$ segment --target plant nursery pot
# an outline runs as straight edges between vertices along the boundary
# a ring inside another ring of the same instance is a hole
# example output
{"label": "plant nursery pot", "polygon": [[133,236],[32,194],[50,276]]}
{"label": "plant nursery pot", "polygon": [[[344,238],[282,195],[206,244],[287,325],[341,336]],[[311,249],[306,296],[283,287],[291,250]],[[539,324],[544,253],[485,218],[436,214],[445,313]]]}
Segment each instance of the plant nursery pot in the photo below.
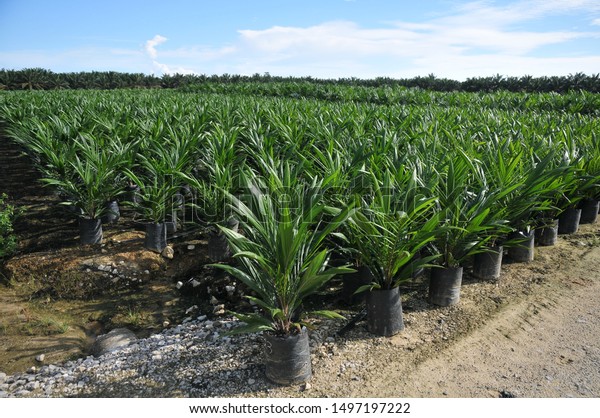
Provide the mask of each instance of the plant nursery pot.
{"label": "plant nursery pot", "polygon": [[559,217],[559,221],[558,234],[572,234],[578,231],[582,210],[575,208],[567,208]]}
{"label": "plant nursery pot", "polygon": [[156,252],[161,253],[167,245],[167,231],[165,223],[147,223],[146,226],[146,230],[144,244],[145,248]]}
{"label": "plant nursery pot", "polygon": [[135,185],[128,185],[126,188],[124,196],[123,201],[128,202],[134,204],[139,204],[141,199],[140,198],[140,192],[141,190],[139,186]]}
{"label": "plant nursery pot", "polygon": [[[231,257],[231,250],[228,243],[227,239],[223,232],[219,230],[219,231],[211,234],[208,240],[208,251],[210,259],[214,262],[220,262],[225,260]],[[227,228],[237,232],[239,228],[239,221],[234,218],[229,218],[227,222]]]}
{"label": "plant nursery pot", "polygon": [[509,238],[512,239],[519,239],[524,240],[520,243],[512,246],[508,249],[508,254],[511,259],[516,262],[529,262],[534,260],[534,252],[535,234],[533,230],[527,233],[519,231],[511,234]]}
{"label": "plant nursery pot", "polygon": [[540,228],[535,231],[535,243],[540,246],[552,246],[556,244],[558,233],[559,221],[560,220],[556,219],[544,226],[545,227]]}
{"label": "plant nursery pot", "polygon": [[111,224],[117,223],[120,218],[120,211],[118,202],[115,200],[105,203],[106,212],[101,218],[103,224],[108,224],[113,223]]}
{"label": "plant nursery pot", "polygon": [[308,381],[312,375],[310,350],[308,332],[304,326],[298,335],[278,336],[266,333],[264,337],[265,339],[265,355],[266,377],[273,382],[285,385],[297,384]]}
{"label": "plant nursery pot", "polygon": [[490,251],[479,253],[474,256],[473,263],[473,275],[478,278],[484,280],[498,280],[500,276],[503,252],[503,246],[495,246],[489,248]]}
{"label": "plant nursery pot", "polygon": [[[411,277],[414,279],[421,277],[424,273],[425,271],[426,270],[422,267],[413,268],[415,266],[411,267]],[[417,252],[413,257],[414,262],[415,261],[419,261],[422,257],[421,252]]]}
{"label": "plant nursery pot", "polygon": [[369,284],[374,280],[370,269],[366,266],[356,267],[356,272],[342,275],[342,297],[346,303],[353,305],[365,300],[366,291],[356,294],[355,293],[361,286]]}
{"label": "plant nursery pot", "polygon": [[176,233],[178,231],[179,227],[178,217],[177,210],[174,209],[164,222],[167,230],[167,235],[171,235]]}
{"label": "plant nursery pot", "polygon": [[600,208],[600,201],[592,199],[586,199],[582,201],[580,206],[581,210],[580,224],[586,224],[595,223],[598,216],[598,212]]}
{"label": "plant nursery pot", "polygon": [[433,268],[431,272],[429,287],[429,302],[435,305],[442,306],[450,306],[458,303],[460,299],[460,290],[462,282],[463,268],[461,267],[449,267],[445,268]]}
{"label": "plant nursery pot", "polygon": [[402,308],[399,287],[391,289],[376,289],[366,293],[367,324],[369,332],[376,335],[388,337],[396,334],[404,329]]}
{"label": "plant nursery pot", "polygon": [[176,220],[171,220],[169,221],[165,221],[165,225],[166,229],[168,235],[173,234],[177,232],[177,224]]}
{"label": "plant nursery pot", "polygon": [[180,222],[179,223],[180,218],[184,217],[184,207],[183,209],[184,201],[184,197],[182,193],[178,192],[173,196],[172,203],[171,211],[168,217],[168,221],[165,222],[167,226],[167,234],[173,234],[178,231]]}
{"label": "plant nursery pot", "polygon": [[102,225],[101,219],[97,218],[95,219],[79,218],[80,243],[84,245],[101,244],[103,236]]}
{"label": "plant nursery pot", "polygon": [[196,200],[193,189],[189,185],[185,185],[180,189],[180,194],[183,198],[181,210],[181,221],[183,224],[191,222],[196,222],[202,220],[197,212],[197,208],[192,203],[196,202]]}

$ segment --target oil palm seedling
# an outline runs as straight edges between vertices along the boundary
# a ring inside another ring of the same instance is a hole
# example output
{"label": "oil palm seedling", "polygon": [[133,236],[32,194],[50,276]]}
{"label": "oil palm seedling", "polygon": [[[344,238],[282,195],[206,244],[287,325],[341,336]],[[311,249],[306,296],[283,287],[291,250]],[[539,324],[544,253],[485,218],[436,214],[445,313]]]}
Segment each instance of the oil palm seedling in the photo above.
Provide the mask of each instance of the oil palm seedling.
{"label": "oil palm seedling", "polygon": [[[582,141],[575,141],[570,135],[563,131],[564,135],[568,137],[565,141],[568,150],[565,154],[565,157],[573,168],[575,178],[574,185],[569,195],[570,199],[570,204],[567,210],[571,216],[569,219],[576,218],[578,211],[580,216],[579,223],[594,223],[597,219],[599,207],[598,198],[600,187],[600,145],[595,133],[586,133],[586,140]],[[576,232],[579,226],[574,224],[560,232],[569,233]]]}
{"label": "oil palm seedling", "polygon": [[228,129],[218,124],[213,124],[211,131],[204,135],[198,144],[196,152],[198,156],[191,173],[180,172],[181,181],[192,190],[195,197],[188,205],[193,212],[192,218],[209,226],[209,246],[210,258],[214,261],[221,261],[227,259],[230,255],[230,250],[225,237],[218,226],[226,226],[236,232],[239,224],[236,215],[230,211],[228,203],[228,195],[237,193],[239,186],[239,173],[245,165],[244,158],[237,148],[238,132],[237,128]]}
{"label": "oil palm seedling", "polygon": [[56,188],[66,199],[63,203],[75,208],[79,218],[81,244],[99,244],[102,240],[102,230],[101,217],[107,210],[106,203],[116,196],[120,190],[120,185],[117,181],[124,163],[125,145],[120,153],[112,149],[103,148],[97,138],[82,134],[69,143],[69,148],[72,152],[65,164],[61,163],[58,167],[52,167],[52,160],[47,161],[43,182]]}
{"label": "oil palm seedling", "polygon": [[478,239],[486,245],[480,246],[480,250],[473,255],[472,272],[475,277],[484,280],[498,280],[500,276],[504,249],[504,244],[512,230],[508,220],[507,208],[498,203],[520,186],[520,183],[505,184],[503,188],[493,187],[488,183],[487,176],[479,159],[473,157],[478,154],[472,153],[469,159],[472,163],[473,182],[470,187],[480,193],[485,201],[483,203],[489,210],[485,211],[486,215],[482,222],[486,227],[481,230]]}
{"label": "oil palm seedling", "polygon": [[404,328],[401,300],[399,288],[400,284],[413,277],[413,272],[428,265],[437,257],[435,256],[420,257],[420,251],[435,239],[438,219],[433,210],[437,199],[422,193],[414,173],[402,167],[396,171],[384,170],[381,180],[371,173],[371,192],[362,196],[357,204],[358,209],[348,221],[345,229],[348,247],[364,267],[368,268],[370,275],[367,279],[368,283],[358,288],[357,292],[366,291],[367,324],[370,332],[377,335],[392,336]]}
{"label": "oil palm seedling", "polygon": [[167,216],[173,212],[173,204],[177,201],[176,197],[182,187],[181,174],[190,170],[195,142],[193,138],[187,140],[172,132],[172,136],[153,141],[148,149],[142,154],[138,155],[138,164],[130,168],[125,168],[124,172],[131,182],[138,187],[137,201],[133,202],[133,207],[146,223],[144,247],[153,251],[162,252],[167,244]]}
{"label": "oil palm seedling", "polygon": [[17,240],[14,232],[13,223],[15,219],[19,214],[20,211],[7,202],[7,195],[3,193],[0,196],[0,260],[13,254],[17,247]]}
{"label": "oil palm seedling", "polygon": [[303,303],[333,277],[338,274],[350,272],[346,267],[330,267],[328,261],[330,252],[324,245],[327,236],[332,233],[347,219],[351,212],[350,206],[334,209],[325,205],[320,181],[315,179],[308,184],[292,177],[290,167],[286,165],[281,178],[261,178],[244,173],[242,180],[247,189],[246,195],[239,198],[230,196],[232,209],[239,218],[244,234],[222,227],[233,253],[234,264],[214,264],[245,284],[254,294],[247,297],[262,309],[262,313],[235,314],[245,324],[237,328],[234,332],[253,332],[264,331],[266,340],[266,375],[270,380],[280,383],[289,384],[308,380],[311,375],[310,355],[305,317],[312,314],[333,318],[341,316],[333,312],[324,310],[304,312]]}
{"label": "oil palm seedling", "polygon": [[500,192],[496,207],[504,209],[506,219],[512,231],[504,240],[504,247],[508,247],[508,254],[514,261],[523,262],[532,261],[534,257],[534,233],[536,218],[540,213],[551,213],[555,208],[549,194],[556,193],[559,179],[565,172],[565,167],[553,166],[556,155],[555,150],[547,149],[541,150],[547,154],[538,157],[539,150],[535,151],[524,146],[522,142],[513,141],[509,139],[499,140],[495,137],[488,143],[489,148],[481,154],[486,177],[489,188]]}
{"label": "oil palm seedling", "polygon": [[438,261],[439,267],[432,270],[429,287],[429,301],[435,305],[446,306],[459,303],[464,263],[470,257],[485,250],[485,246],[493,239],[493,235],[488,234],[495,226],[485,222],[490,219],[489,213],[496,202],[490,197],[485,189],[476,191],[471,188],[474,182],[473,177],[477,169],[476,163],[470,160],[467,154],[459,153],[448,156],[438,178],[438,183],[434,193],[439,198],[439,207],[440,225],[436,239],[431,245],[433,252],[439,255]]}

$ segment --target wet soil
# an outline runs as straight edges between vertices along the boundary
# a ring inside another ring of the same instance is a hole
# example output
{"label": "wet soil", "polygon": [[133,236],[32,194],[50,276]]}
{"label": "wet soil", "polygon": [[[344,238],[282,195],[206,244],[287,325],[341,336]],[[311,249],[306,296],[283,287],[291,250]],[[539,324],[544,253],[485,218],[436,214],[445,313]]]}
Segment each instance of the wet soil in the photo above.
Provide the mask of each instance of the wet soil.
{"label": "wet soil", "polygon": [[[179,230],[170,237],[170,245],[175,252],[172,260],[143,248],[143,224],[132,211],[122,208],[122,217],[116,225],[103,225],[104,235],[103,244],[94,246],[81,246],[78,242],[78,225],[76,217],[60,204],[60,198],[40,183],[40,177],[30,160],[19,148],[0,137],[0,191],[8,195],[7,202],[19,208],[21,214],[13,224],[18,240],[18,250],[12,257],[0,263],[0,371],[7,373],[19,372],[40,364],[34,358],[43,353],[47,362],[58,362],[85,355],[96,336],[116,327],[129,327],[142,338],[180,321],[190,306],[201,305],[206,299],[207,286],[200,286],[196,292],[183,292],[175,286],[178,281],[188,282],[196,276],[213,273],[201,267],[207,263],[207,234],[201,229]],[[204,283],[203,277],[198,277],[198,283]]]}

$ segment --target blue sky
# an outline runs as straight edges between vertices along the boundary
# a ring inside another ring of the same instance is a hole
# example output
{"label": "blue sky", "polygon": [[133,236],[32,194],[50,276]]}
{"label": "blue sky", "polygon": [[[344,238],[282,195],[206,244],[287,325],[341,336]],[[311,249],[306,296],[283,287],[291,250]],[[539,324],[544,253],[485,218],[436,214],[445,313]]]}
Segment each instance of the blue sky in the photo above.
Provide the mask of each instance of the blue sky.
{"label": "blue sky", "polygon": [[369,78],[380,76],[397,77],[425,76],[429,74],[461,80],[472,76],[507,75],[566,75],[578,72],[590,74],[600,73],[600,0],[505,0],[501,1],[401,0],[196,0],[0,0],[0,68],[17,69],[32,67],[46,68],[57,72],[105,70],[148,73],[251,74],[268,72],[273,75],[312,76],[322,78],[354,77]]}

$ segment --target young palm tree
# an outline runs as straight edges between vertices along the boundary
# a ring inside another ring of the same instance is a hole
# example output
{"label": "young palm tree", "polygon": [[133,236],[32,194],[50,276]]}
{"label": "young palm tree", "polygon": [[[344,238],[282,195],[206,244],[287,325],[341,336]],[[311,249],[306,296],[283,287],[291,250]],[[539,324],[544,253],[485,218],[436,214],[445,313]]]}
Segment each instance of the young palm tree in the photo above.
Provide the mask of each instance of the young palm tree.
{"label": "young palm tree", "polygon": [[183,186],[181,179],[182,173],[188,173],[192,163],[193,150],[195,150],[197,138],[193,137],[184,138],[171,130],[168,136],[153,141],[148,149],[138,156],[139,163],[132,168],[123,169],[126,176],[139,188],[138,199],[132,203],[134,207],[147,222],[146,227],[145,247],[154,251],[160,252],[167,246],[166,235],[166,217],[172,213],[177,194]]}
{"label": "young palm tree", "polygon": [[[314,180],[309,184],[299,182],[291,175],[292,171],[288,164],[281,178],[265,179],[253,176],[247,171],[242,174],[242,182],[246,185],[247,195],[240,197],[230,196],[232,209],[239,218],[244,235],[221,226],[232,249],[234,260],[238,261],[237,265],[217,264],[213,266],[223,269],[245,283],[257,296],[247,296],[264,310],[263,314],[237,315],[247,325],[237,328],[238,332],[270,331],[282,335],[289,335],[300,331],[302,303],[309,296],[318,290],[335,275],[353,271],[345,267],[328,267],[329,250],[324,247],[326,238],[338,228],[352,212],[351,205],[341,209],[327,207],[323,202],[323,191],[320,181]],[[312,312],[330,317],[339,317],[336,313],[325,311]]]}
{"label": "young palm tree", "polygon": [[[44,182],[57,188],[67,199],[64,203],[76,208],[80,218],[80,239],[83,244],[92,244],[99,243],[102,238],[102,231],[100,218],[107,210],[106,203],[117,195],[121,189],[118,181],[127,153],[125,145],[114,145],[107,149],[95,138],[82,134],[68,145],[73,152],[71,159],[54,168],[48,168]],[[89,227],[92,231],[86,232]]]}
{"label": "young palm tree", "polygon": [[437,305],[446,306],[458,303],[460,296],[460,288],[462,281],[463,265],[466,259],[481,252],[486,251],[486,244],[494,238],[495,234],[488,233],[498,227],[493,223],[487,223],[494,219],[489,215],[497,201],[484,189],[472,190],[473,178],[478,169],[477,165],[465,153],[459,152],[454,155],[447,155],[445,162],[438,179],[438,184],[435,192],[439,200],[439,205],[440,226],[436,240],[431,246],[435,253],[439,254],[439,261],[440,268],[433,269],[430,279],[429,294],[430,302]]}
{"label": "young palm tree", "polygon": [[416,257],[425,246],[434,240],[438,219],[434,212],[437,199],[424,194],[420,189],[415,173],[401,168],[395,174],[386,169],[381,180],[371,173],[372,193],[360,199],[360,208],[350,219],[345,229],[349,248],[363,264],[369,267],[374,279],[373,283],[366,285],[360,290],[389,289],[397,287],[402,281],[410,279],[413,271],[432,261],[432,257],[420,258]]}
{"label": "young palm tree", "polygon": [[321,181],[316,180],[306,183],[292,175],[293,171],[288,164],[283,167],[282,177],[260,178],[247,171],[241,176],[248,194],[239,198],[230,196],[232,209],[239,219],[244,235],[225,227],[220,227],[227,238],[237,264],[219,264],[213,265],[224,270],[244,283],[254,292],[254,296],[246,296],[262,309],[262,313],[235,314],[245,324],[237,328],[233,332],[251,332],[266,331],[266,375],[272,381],[287,384],[305,381],[311,377],[310,353],[304,316],[311,314],[332,318],[340,318],[340,314],[325,310],[314,311],[310,313],[303,312],[303,302],[317,291],[335,275],[353,271],[346,267],[329,267],[329,250],[324,246],[327,236],[333,233],[348,217],[352,211],[351,206],[336,210],[323,204],[323,192]]}
{"label": "young palm tree", "polygon": [[402,282],[413,277],[413,273],[429,264],[436,256],[420,257],[420,251],[435,238],[439,219],[434,213],[436,199],[423,194],[414,173],[402,168],[395,173],[384,171],[382,180],[372,175],[372,192],[361,199],[360,208],[350,219],[346,227],[349,247],[361,264],[369,268],[372,276],[372,282],[359,288],[357,292],[368,290],[366,298],[368,330],[377,335],[390,336],[404,329],[399,287]]}

